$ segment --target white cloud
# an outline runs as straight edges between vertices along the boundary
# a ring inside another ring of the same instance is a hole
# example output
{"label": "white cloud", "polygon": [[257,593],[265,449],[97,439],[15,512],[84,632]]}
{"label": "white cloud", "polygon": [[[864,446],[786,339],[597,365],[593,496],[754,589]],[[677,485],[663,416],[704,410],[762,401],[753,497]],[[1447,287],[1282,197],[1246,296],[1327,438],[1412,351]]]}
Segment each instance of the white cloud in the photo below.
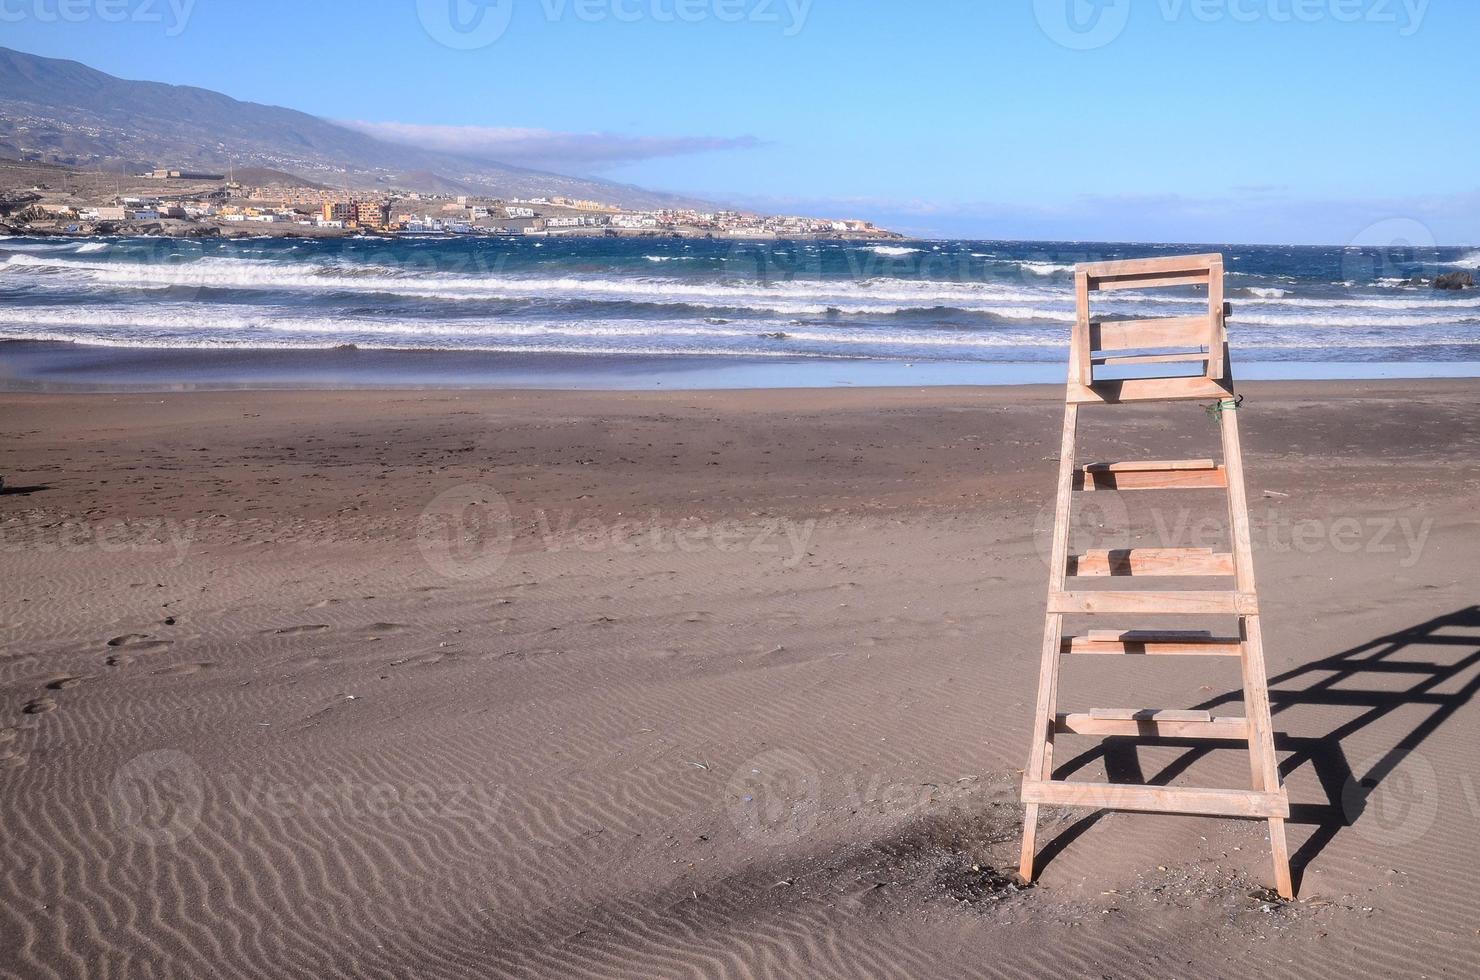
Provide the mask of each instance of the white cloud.
{"label": "white cloud", "polygon": [[351,121],[339,123],[385,141],[525,167],[577,173],[593,172],[648,159],[757,147],[762,143],[754,137],[672,137],[632,136],[600,132],[586,133],[564,132],[530,128],[439,125],[393,122]]}

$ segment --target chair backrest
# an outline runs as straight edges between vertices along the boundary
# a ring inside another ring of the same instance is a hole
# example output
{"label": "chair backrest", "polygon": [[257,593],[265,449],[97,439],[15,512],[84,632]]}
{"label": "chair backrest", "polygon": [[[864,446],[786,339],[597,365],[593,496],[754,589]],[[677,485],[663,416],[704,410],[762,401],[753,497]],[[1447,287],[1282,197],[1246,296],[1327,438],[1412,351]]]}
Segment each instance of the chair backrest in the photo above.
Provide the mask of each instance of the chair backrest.
{"label": "chair backrest", "polygon": [[[1154,368],[1177,362],[1203,362],[1205,378],[1222,381],[1226,370],[1226,309],[1223,287],[1223,259],[1219,253],[1078,264],[1075,273],[1077,318],[1071,338],[1070,381],[1088,385],[1096,384],[1095,367],[1108,366],[1149,365]],[[1103,291],[1187,286],[1202,287],[1206,290],[1206,314],[1125,320],[1095,319],[1090,312],[1090,293]],[[1140,374],[1136,377],[1151,378],[1169,375]]]}

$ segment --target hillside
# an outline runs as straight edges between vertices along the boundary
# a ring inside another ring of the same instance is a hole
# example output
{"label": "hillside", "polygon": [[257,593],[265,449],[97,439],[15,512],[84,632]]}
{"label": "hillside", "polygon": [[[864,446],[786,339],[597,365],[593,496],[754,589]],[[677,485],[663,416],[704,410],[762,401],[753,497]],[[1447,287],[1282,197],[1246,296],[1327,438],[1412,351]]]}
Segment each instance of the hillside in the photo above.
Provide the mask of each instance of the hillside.
{"label": "hillside", "polygon": [[94,170],[136,171],[161,166],[189,170],[261,168],[297,174],[317,183],[345,187],[400,187],[416,190],[473,192],[508,197],[552,195],[599,199],[632,208],[695,204],[689,199],[606,181],[566,176],[389,143],[300,111],[238,100],[203,88],[119,79],[74,61],[46,58],[0,47],[0,156]]}

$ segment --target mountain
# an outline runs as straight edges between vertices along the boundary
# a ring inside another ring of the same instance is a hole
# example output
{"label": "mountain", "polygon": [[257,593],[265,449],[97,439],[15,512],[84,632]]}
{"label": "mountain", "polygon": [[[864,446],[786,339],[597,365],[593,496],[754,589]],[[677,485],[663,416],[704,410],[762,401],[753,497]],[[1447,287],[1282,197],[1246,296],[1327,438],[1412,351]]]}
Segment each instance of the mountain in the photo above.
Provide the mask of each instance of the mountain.
{"label": "mountain", "polygon": [[692,205],[701,202],[617,183],[529,170],[491,161],[393,144],[299,111],[243,101],[207,89],[117,78],[74,61],[48,58],[0,47],[0,156],[90,168],[136,171],[158,166],[191,171],[262,168],[293,173],[322,184],[356,188],[395,187],[432,192],[475,193],[506,197],[561,196],[596,199],[632,208]]}

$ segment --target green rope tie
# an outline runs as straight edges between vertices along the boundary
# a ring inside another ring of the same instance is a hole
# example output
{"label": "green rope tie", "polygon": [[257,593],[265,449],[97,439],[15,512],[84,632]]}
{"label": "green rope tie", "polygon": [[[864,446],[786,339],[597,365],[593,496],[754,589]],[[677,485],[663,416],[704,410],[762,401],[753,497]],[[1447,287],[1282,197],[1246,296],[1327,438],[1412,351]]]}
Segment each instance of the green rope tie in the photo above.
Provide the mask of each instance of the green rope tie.
{"label": "green rope tie", "polygon": [[1214,404],[1203,407],[1211,421],[1218,422],[1222,413],[1226,411],[1234,411],[1238,409],[1244,399],[1244,395],[1239,395],[1235,398],[1223,399]]}

